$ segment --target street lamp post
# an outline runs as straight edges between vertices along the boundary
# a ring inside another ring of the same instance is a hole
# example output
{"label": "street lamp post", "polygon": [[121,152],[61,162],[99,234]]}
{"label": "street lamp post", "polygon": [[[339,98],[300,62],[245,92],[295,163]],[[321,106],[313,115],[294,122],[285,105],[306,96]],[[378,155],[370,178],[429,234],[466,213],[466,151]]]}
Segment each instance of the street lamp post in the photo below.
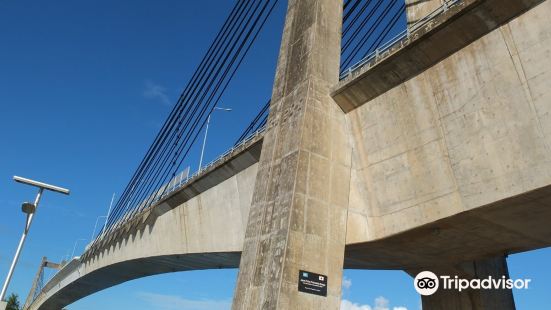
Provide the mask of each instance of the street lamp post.
{"label": "street lamp post", "polygon": [[17,182],[33,186],[38,187],[38,191],[34,203],[26,202],[22,204],[22,211],[27,215],[25,227],[8,273],[0,294],[0,310],[3,310],[6,306],[4,300],[8,286],[12,277],[15,267],[17,263],[23,246],[32,223],[33,218],[41,198],[44,190],[49,190],[67,195],[71,192],[67,189],[32,180],[16,176],[12,178]]}
{"label": "street lamp post", "polygon": [[[90,247],[95,243],[97,239],[101,239],[105,233],[107,225],[107,224],[111,211],[115,196],[115,193],[113,193],[110,205],[106,216],[98,216],[93,230],[90,242],[86,247],[85,249],[86,251]],[[98,224],[98,222],[100,218],[104,218],[105,220],[104,224],[101,225],[102,229],[101,228],[100,233],[96,239],[94,239],[94,237]]]}
{"label": "street lamp post", "polygon": [[107,227],[107,224],[109,217],[111,213],[112,206],[115,198],[115,193],[113,193],[110,205],[108,211],[108,212],[106,216],[103,228],[103,231],[104,233]]}
{"label": "street lamp post", "polygon": [[204,139],[203,141],[201,153],[200,158],[199,166],[199,170],[200,172],[202,168],[202,164],[204,153],[206,143],[208,132],[210,121],[211,115],[214,110],[219,110],[229,112],[233,111],[232,110],[231,108],[226,108],[214,107],[213,111],[208,115],[206,126]]}
{"label": "street lamp post", "polygon": [[96,221],[92,234],[90,241],[90,245],[94,240],[94,236],[97,228],[98,222],[100,218],[104,218],[107,219],[107,215],[105,216],[98,216],[96,220]]}
{"label": "street lamp post", "polygon": [[80,238],[76,240],[74,244],[73,250],[70,258],[69,259],[70,262],[74,257],[74,254],[76,250],[77,245],[79,241],[86,241],[86,239],[82,238]]}

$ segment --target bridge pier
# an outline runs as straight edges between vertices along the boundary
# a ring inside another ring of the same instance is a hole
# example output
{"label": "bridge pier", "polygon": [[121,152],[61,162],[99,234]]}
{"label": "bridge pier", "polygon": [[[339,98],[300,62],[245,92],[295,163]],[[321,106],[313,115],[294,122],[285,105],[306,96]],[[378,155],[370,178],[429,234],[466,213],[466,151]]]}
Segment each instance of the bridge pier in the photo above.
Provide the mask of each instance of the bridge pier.
{"label": "bridge pier", "polygon": [[[435,294],[428,296],[422,296],[422,306],[423,310],[481,310],[488,309],[515,310],[515,305],[513,295],[511,289],[482,289],[474,290],[470,289],[459,292],[458,290],[444,290],[441,280],[439,290]],[[447,275],[453,277],[456,275],[463,279],[485,279],[490,276],[494,279],[500,279],[504,276],[509,279],[506,257],[495,257],[463,263],[458,266],[447,268],[441,268],[428,269],[439,275]]]}
{"label": "bridge pier", "polygon": [[[344,113],[330,96],[330,88],[338,82],[342,17],[342,0],[289,0],[285,25],[272,97],[268,127],[264,140],[242,254],[237,285],[232,309],[338,309],[340,304],[342,269],[343,265],[350,177],[351,153],[348,130]],[[321,296],[298,291],[299,270],[326,276],[327,281],[327,296]]]}

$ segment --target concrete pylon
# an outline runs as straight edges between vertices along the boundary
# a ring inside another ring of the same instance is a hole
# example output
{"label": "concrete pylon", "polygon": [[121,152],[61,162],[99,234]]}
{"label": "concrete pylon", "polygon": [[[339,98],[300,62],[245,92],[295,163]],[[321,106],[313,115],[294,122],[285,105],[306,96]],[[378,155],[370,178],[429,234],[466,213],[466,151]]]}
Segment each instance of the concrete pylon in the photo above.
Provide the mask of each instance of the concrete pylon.
{"label": "concrete pylon", "polygon": [[[434,294],[429,296],[422,296],[422,310],[483,310],[488,309],[515,310],[514,298],[511,289],[479,289],[475,290],[471,289],[461,291],[455,290],[443,290],[441,282],[439,290]],[[509,279],[506,257],[496,257],[476,261],[466,262],[452,268],[439,267],[434,269],[429,269],[439,275],[447,275],[453,277],[456,275],[463,279],[486,279],[490,276],[494,279],[500,279],[504,276]],[[413,272],[409,272],[414,276]]]}
{"label": "concrete pylon", "polygon": [[[342,0],[289,0],[286,20],[273,91],[267,131],[265,135],[245,238],[236,290],[232,309],[338,309],[340,302],[342,269],[343,265],[349,190],[351,151],[345,115],[330,96],[330,88],[338,82],[342,17]],[[298,292],[299,270],[320,275],[327,281],[327,296]]]}

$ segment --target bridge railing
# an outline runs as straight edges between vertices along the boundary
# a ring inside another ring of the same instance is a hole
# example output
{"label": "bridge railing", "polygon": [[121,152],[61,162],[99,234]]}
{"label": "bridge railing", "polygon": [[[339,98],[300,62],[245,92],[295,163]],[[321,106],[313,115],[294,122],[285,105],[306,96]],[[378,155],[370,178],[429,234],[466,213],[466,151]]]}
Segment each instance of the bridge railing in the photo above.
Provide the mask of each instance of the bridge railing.
{"label": "bridge railing", "polygon": [[266,126],[264,126],[244,139],[239,143],[235,145],[225,152],[217,157],[206,165],[202,167],[192,175],[186,178],[175,184],[170,188],[160,195],[155,198],[150,205],[152,205],[168,196],[174,192],[179,190],[191,180],[195,178],[202,173],[207,170],[223,161],[226,157],[235,151],[264,132]]}
{"label": "bridge railing", "polygon": [[236,150],[242,147],[260,135],[265,131],[266,126],[264,126],[259,129],[245,138],[240,142],[229,149],[191,175],[189,175],[185,178],[179,177],[177,176],[169,182],[162,186],[149,197],[137,205],[137,207],[130,211],[110,228],[100,233],[92,243],[87,246],[87,249],[93,246],[98,241],[102,239],[111,232],[115,230],[136,214],[157,203],[168,196],[184,187],[186,185],[191,181],[212,167],[217,165],[222,162],[225,158]]}
{"label": "bridge railing", "polygon": [[442,5],[432,12],[405,29],[394,37],[385,43],[379,46],[360,61],[350,67],[340,75],[340,80],[347,78],[350,74],[358,69],[363,67],[367,64],[374,60],[378,59],[380,55],[387,51],[393,46],[397,43],[406,38],[409,38],[411,35],[413,33],[422,27],[430,23],[435,17],[439,16],[447,11],[458,3],[463,0],[448,0],[450,1],[445,1]]}

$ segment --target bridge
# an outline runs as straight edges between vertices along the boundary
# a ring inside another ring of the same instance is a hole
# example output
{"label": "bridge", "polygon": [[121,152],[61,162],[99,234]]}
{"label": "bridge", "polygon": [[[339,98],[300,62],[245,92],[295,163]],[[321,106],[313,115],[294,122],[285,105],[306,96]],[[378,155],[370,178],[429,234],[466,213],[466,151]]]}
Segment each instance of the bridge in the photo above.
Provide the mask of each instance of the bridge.
{"label": "bridge", "polygon": [[[286,22],[267,122],[222,156],[186,180],[171,180],[124,212],[120,212],[83,255],[70,261],[42,288],[28,309],[59,309],[93,293],[133,279],[156,274],[199,269],[240,268],[232,309],[339,309],[343,268],[403,270],[412,275],[424,270],[472,278],[508,276],[506,255],[551,246],[551,117],[551,61],[551,28],[546,20],[551,12],[551,1],[513,0],[406,1],[408,28],[349,68],[340,69],[343,2],[336,0],[289,0]],[[422,297],[423,309],[515,309],[511,289],[480,291],[442,291]],[[300,269],[328,276],[327,296],[318,296],[297,291]]]}

